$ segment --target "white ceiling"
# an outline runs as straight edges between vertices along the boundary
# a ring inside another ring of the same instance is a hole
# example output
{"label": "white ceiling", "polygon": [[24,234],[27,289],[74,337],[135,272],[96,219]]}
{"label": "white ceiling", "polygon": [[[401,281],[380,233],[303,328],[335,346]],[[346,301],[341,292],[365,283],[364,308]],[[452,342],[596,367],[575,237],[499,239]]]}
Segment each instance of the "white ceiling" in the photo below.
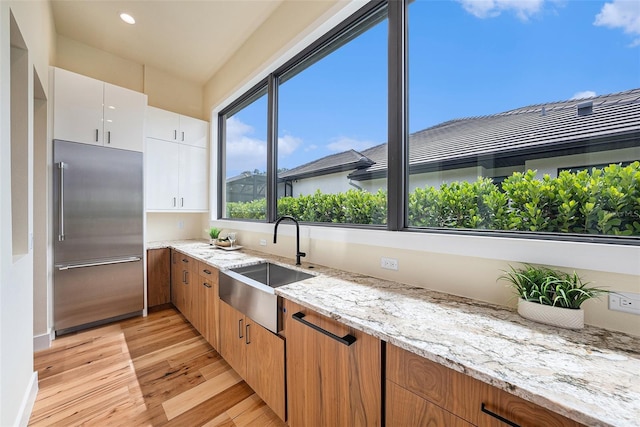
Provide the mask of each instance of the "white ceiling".
{"label": "white ceiling", "polygon": [[[57,33],[72,39],[124,58],[160,69],[193,82],[204,84],[273,12],[284,0],[136,0],[132,1],[98,0],[51,0],[54,19]],[[130,26],[119,19],[120,12],[127,12],[136,19],[136,24]]]}

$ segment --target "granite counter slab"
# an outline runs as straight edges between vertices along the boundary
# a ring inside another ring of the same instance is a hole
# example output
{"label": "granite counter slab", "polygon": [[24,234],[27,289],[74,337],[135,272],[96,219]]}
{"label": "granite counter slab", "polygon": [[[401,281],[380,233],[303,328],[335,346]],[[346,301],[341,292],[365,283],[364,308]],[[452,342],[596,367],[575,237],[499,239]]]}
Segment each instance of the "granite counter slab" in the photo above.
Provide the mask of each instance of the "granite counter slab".
{"label": "granite counter slab", "polygon": [[[589,426],[640,426],[640,382],[635,378],[640,372],[640,338],[625,334],[588,326],[578,332],[537,324],[521,318],[514,310],[469,299],[316,265],[316,277],[275,289],[277,294],[383,340],[468,375]],[[225,252],[211,248],[201,241],[156,242],[147,248],[171,247],[222,270],[256,263],[266,260],[291,265],[292,260],[252,251]],[[561,365],[562,371],[553,370]]]}

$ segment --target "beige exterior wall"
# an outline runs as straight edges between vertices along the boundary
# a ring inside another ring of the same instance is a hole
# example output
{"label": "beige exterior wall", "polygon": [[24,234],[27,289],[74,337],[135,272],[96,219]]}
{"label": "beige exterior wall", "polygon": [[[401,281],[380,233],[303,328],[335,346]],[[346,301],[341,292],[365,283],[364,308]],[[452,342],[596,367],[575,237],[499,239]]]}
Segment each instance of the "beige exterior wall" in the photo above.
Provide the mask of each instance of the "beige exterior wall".
{"label": "beige exterior wall", "polygon": [[[34,255],[30,238],[26,244],[24,253],[14,256],[12,233],[12,152],[11,131],[12,125],[23,126],[27,131],[19,143],[20,149],[27,151],[26,192],[27,202],[24,213],[29,237],[34,233],[34,199],[46,198],[46,194],[34,194],[34,138],[41,139],[44,132],[41,111],[44,102],[34,100],[49,90],[48,67],[55,54],[55,29],[49,3],[44,1],[4,1],[0,2],[0,425],[26,425],[37,389],[37,375],[33,370],[34,306],[41,290],[34,289]],[[26,59],[26,75],[12,76],[26,81],[18,96],[26,103],[25,114],[11,114],[11,44],[17,33],[27,46],[20,55]],[[10,20],[11,14],[15,19],[17,30],[12,38]],[[41,86],[43,90],[34,90],[34,86]]]}

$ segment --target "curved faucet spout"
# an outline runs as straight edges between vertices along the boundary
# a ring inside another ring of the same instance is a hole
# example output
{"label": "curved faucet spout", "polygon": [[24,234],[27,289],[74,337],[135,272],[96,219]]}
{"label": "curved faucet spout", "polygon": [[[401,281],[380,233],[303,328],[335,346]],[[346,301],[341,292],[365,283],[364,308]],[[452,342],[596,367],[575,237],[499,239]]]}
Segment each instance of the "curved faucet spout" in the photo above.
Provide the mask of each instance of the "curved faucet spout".
{"label": "curved faucet spout", "polygon": [[306,253],[300,251],[300,235],[299,224],[297,220],[293,217],[288,215],[285,215],[276,220],[274,230],[273,244],[277,244],[277,233],[278,227],[281,222],[286,219],[290,220],[294,222],[296,227],[296,265],[301,265],[300,258],[306,256]]}

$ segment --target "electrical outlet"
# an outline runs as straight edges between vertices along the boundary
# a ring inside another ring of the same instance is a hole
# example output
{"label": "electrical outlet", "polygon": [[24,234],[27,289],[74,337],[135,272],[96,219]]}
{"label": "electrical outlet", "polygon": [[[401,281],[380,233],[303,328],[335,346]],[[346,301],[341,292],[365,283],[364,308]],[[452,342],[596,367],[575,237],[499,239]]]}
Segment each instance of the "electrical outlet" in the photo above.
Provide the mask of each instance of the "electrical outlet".
{"label": "electrical outlet", "polygon": [[398,261],[397,259],[382,257],[381,260],[381,266],[383,269],[394,270],[398,270]]}
{"label": "electrical outlet", "polygon": [[267,244],[266,239],[260,239],[259,244],[261,246],[266,246]]}
{"label": "electrical outlet", "polygon": [[640,315],[640,294],[635,293],[623,292],[609,292],[609,309],[614,311],[618,311],[630,313]]}
{"label": "electrical outlet", "polygon": [[177,224],[179,230],[180,229],[184,229],[184,222],[183,220],[179,220]]}

